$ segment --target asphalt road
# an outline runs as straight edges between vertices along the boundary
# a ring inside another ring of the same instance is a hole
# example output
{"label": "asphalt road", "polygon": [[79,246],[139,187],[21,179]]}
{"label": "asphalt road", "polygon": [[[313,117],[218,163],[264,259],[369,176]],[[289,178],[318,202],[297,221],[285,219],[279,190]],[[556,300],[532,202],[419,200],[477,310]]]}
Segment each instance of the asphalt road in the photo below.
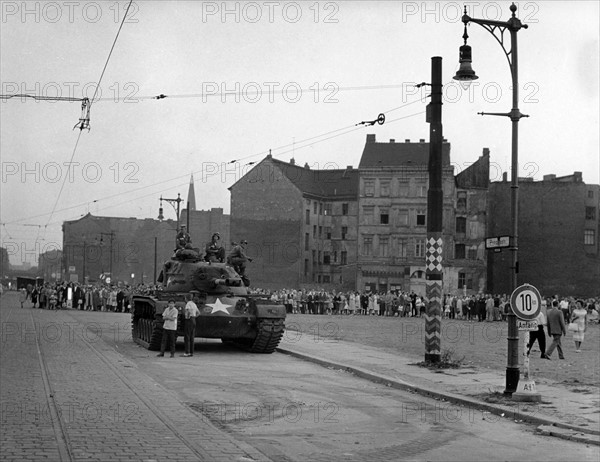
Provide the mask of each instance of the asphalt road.
{"label": "asphalt road", "polygon": [[[532,426],[509,422],[485,413],[462,408],[369,382],[342,371],[325,368],[278,353],[270,355],[252,355],[216,341],[197,340],[195,357],[182,358],[183,346],[180,338],[177,358],[157,358],[156,353],[145,350],[131,341],[128,315],[124,314],[69,311],[67,315],[92,342],[102,342],[136,365],[148,378],[176,393],[180,401],[234,437],[251,445],[272,459],[282,461],[377,460],[597,460],[597,448],[535,434]],[[377,323],[395,321],[373,318],[367,322],[377,330]],[[292,328],[298,319],[291,317]]]}

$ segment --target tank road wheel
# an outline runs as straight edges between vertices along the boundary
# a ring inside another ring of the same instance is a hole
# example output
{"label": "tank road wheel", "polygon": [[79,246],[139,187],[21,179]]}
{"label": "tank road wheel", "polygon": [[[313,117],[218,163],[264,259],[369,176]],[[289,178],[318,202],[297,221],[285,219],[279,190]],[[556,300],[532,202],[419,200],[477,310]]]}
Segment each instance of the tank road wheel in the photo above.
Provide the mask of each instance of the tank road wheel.
{"label": "tank road wheel", "polygon": [[242,342],[238,341],[237,344],[250,352],[255,353],[269,354],[273,353],[279,344],[284,332],[285,325],[283,320],[262,319],[258,323],[258,334],[254,341]]}

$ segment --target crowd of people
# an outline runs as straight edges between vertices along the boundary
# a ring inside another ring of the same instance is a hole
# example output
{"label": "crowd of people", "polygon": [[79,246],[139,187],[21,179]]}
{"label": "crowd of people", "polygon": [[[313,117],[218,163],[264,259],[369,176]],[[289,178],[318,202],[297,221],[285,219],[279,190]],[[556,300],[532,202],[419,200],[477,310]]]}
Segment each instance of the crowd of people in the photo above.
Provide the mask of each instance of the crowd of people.
{"label": "crowd of people", "polygon": [[[427,300],[414,292],[388,291],[384,293],[366,292],[335,292],[323,290],[306,290],[284,289],[271,291],[259,289],[251,289],[252,293],[268,296],[271,300],[284,304],[288,313],[343,315],[366,315],[408,317],[425,316]],[[508,295],[479,294],[466,296],[446,294],[443,299],[442,314],[444,318],[472,321],[504,321],[511,309]],[[544,300],[543,305],[549,306],[553,300],[559,300],[559,305],[566,322],[570,322],[571,315],[576,308],[576,299],[572,297],[562,297],[555,296]],[[600,299],[591,298],[583,302],[591,317],[596,319],[600,306]]]}

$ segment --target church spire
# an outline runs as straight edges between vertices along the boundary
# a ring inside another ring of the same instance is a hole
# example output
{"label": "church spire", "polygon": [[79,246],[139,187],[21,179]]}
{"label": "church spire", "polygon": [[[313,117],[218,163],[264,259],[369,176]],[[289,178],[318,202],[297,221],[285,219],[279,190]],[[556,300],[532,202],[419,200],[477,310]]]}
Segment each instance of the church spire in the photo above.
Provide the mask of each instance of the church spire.
{"label": "church spire", "polygon": [[194,186],[193,174],[192,172],[190,179],[187,202],[187,208],[189,208],[189,211],[195,211],[196,209],[195,195]]}

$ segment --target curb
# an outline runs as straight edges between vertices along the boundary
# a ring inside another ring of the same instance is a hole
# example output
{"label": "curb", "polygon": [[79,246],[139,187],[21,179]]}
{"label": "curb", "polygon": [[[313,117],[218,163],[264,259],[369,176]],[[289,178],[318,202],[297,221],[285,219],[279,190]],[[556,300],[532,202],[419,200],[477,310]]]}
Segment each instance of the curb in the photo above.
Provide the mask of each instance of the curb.
{"label": "curb", "polygon": [[541,426],[537,431],[543,435],[554,436],[561,438],[600,446],[600,432],[565,423],[548,416],[538,416],[527,414],[524,410],[532,403],[520,402],[515,402],[516,407],[487,403],[468,397],[448,392],[443,392],[421,385],[417,385],[384,376],[359,368],[343,364],[287,349],[279,346],[276,350],[281,353],[309,361],[327,368],[333,368],[348,371],[359,377],[378,383],[382,383],[394,388],[415,393],[431,398],[485,411],[503,418],[510,418],[510,414],[514,414],[512,419],[518,422],[526,422]]}

